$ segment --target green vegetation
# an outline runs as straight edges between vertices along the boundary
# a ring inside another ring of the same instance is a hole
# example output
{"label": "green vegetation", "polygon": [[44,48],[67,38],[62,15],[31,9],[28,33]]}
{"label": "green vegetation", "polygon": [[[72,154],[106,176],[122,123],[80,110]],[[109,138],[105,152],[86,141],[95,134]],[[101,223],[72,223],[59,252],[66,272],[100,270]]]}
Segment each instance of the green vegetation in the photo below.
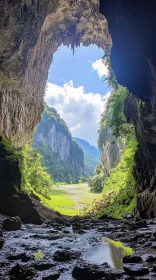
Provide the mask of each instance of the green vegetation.
{"label": "green vegetation", "polygon": [[0,207],[5,208],[5,199],[12,195],[12,194],[16,194],[20,190],[21,184],[21,176],[19,164],[19,155],[17,150],[13,147],[8,139],[1,135],[0,136],[0,167],[1,179],[0,198]]}
{"label": "green vegetation", "polygon": [[112,46],[108,45],[106,51],[105,50],[105,55],[103,57],[103,61],[106,66],[107,66],[108,70],[108,74],[105,78],[105,79],[107,82],[110,88],[112,88],[116,90],[117,88],[118,90],[119,85],[117,81],[111,66],[110,57],[111,51],[111,47]]}
{"label": "green vegetation", "polygon": [[86,141],[84,139],[73,137],[74,141],[78,143],[78,145],[82,148],[84,155],[84,175],[87,182],[88,177],[94,175],[94,169],[95,169],[97,164],[99,160],[100,154],[99,149],[91,145]]}
{"label": "green vegetation", "polygon": [[[119,218],[123,213],[128,212],[133,212],[135,208],[135,181],[133,177],[132,173],[134,162],[134,156],[136,149],[137,144],[132,124],[127,124],[127,122],[124,113],[124,100],[127,95],[127,89],[118,85],[111,95],[107,103],[106,110],[102,116],[99,133],[98,144],[102,151],[104,143],[109,141],[110,145],[109,150],[105,150],[102,152],[106,153],[109,158],[111,165],[111,169],[109,170],[109,174],[105,174],[103,167],[99,165],[95,171],[94,177],[90,178],[88,182],[90,187],[93,192],[100,191],[102,192],[100,201],[97,201],[93,206],[88,209],[89,213],[93,213],[95,216],[99,217],[105,214],[109,214],[115,217]],[[117,155],[120,154],[120,156],[117,162]]]}
{"label": "green vegetation", "polygon": [[90,187],[91,191],[92,192],[97,193],[101,193],[103,188],[104,180],[104,167],[102,163],[98,163],[96,169],[95,167],[94,175],[93,177],[89,177],[88,180],[88,186]]}
{"label": "green vegetation", "polygon": [[109,246],[111,257],[112,263],[114,268],[118,269],[123,270],[123,267],[122,258],[126,256],[132,255],[133,252],[131,248],[125,246],[120,242],[116,241],[106,238],[104,238],[104,240]]}
{"label": "green vegetation", "polygon": [[64,133],[70,135],[71,137],[71,134],[68,128],[68,127],[65,122],[60,116],[54,108],[50,107],[45,103],[44,104],[44,111],[42,115],[42,118],[46,117],[46,121],[48,119],[49,122],[46,123],[48,123],[52,121],[55,122],[57,128],[59,128],[59,131],[64,132]]}
{"label": "green vegetation", "polygon": [[124,101],[127,95],[127,89],[121,86],[119,86],[118,90],[114,91],[113,92],[109,100],[109,106],[111,107],[112,111],[112,116],[110,122],[110,128],[112,128],[112,134],[116,137],[121,137],[126,136],[132,132],[133,130],[133,126],[130,124],[128,124],[124,113]]}
{"label": "green vegetation", "polygon": [[0,149],[1,153],[0,155],[0,159],[3,160],[3,155],[5,152],[5,160],[9,161],[10,163],[14,164],[14,163],[19,161],[19,155],[17,151],[11,144],[9,140],[2,135],[0,135]]}
{"label": "green vegetation", "polygon": [[[78,183],[79,177],[83,175],[84,163],[84,155],[82,150],[76,142],[72,140],[71,134],[65,122],[60,117],[60,116],[55,109],[49,107],[45,103],[44,111],[40,122],[37,126],[34,134],[33,141],[33,147],[37,149],[37,151],[41,154],[42,158],[42,165],[46,167],[47,171],[55,183],[60,182],[64,182],[69,184],[74,183]],[[61,158],[65,154],[64,160]],[[68,149],[68,153],[66,153],[66,149]]]}
{"label": "green vegetation", "polygon": [[107,238],[103,238],[105,239],[103,240],[112,246],[115,247],[119,249],[122,249],[123,253],[122,257],[127,256],[128,256],[132,255],[133,251],[130,247],[128,247],[124,246],[121,242],[112,240]]}
{"label": "green vegetation", "polygon": [[20,164],[22,176],[22,189],[29,193],[35,192],[37,195],[41,195],[46,198],[49,198],[51,187],[52,189],[53,182],[50,176],[42,165],[41,161],[42,157],[35,149],[31,148],[27,145],[26,145],[21,152],[20,157]]}
{"label": "green vegetation", "polygon": [[85,171],[85,177],[88,178],[88,176],[93,176],[94,174],[94,169],[95,169],[97,164],[97,160],[90,154],[84,151],[84,160],[85,168],[84,173]]}
{"label": "green vegetation", "polygon": [[42,145],[36,147],[38,152],[42,157],[42,165],[46,167],[47,171],[53,179],[54,179],[55,183],[61,182],[63,183],[64,182],[70,184],[74,183],[78,183],[79,178],[80,176],[79,169],[75,168],[75,166],[69,162],[65,162],[61,160],[59,155],[55,153],[51,150],[49,152],[49,150],[46,146]]}
{"label": "green vegetation", "polygon": [[105,111],[102,116],[101,122],[100,123],[100,127],[98,139],[98,144],[99,148],[101,148],[107,137],[110,130],[111,128],[111,133],[115,138],[112,140],[118,141],[122,138],[132,133],[134,134],[134,132],[133,125],[128,123],[127,122],[124,112],[124,101],[127,95],[127,89],[119,85],[117,90],[112,91],[111,95],[107,103],[107,106]]}
{"label": "green vegetation", "polygon": [[57,184],[52,190],[50,195],[50,199],[47,199],[41,195],[39,195],[39,197],[41,201],[45,206],[58,212],[64,215],[72,216],[79,215],[83,215],[84,211],[87,207],[93,203],[93,201],[99,198],[99,196],[100,195],[91,193],[86,183],[80,183],[82,184],[65,185],[61,184],[59,185]]}
{"label": "green vegetation", "polygon": [[39,251],[39,252],[34,253],[34,257],[36,260],[39,259],[43,258],[43,256],[44,256],[42,252]]}
{"label": "green vegetation", "polygon": [[134,162],[134,154],[136,150],[136,140],[134,136],[130,141],[128,141],[126,149],[124,150],[119,163],[116,167],[112,169],[110,173],[110,177],[105,178],[105,182],[103,186],[103,190],[101,195],[101,199],[94,204],[93,210],[89,209],[91,214],[92,210],[97,218],[104,214],[108,214],[117,218],[121,218],[122,213],[127,213],[134,212],[136,202],[135,197],[135,181],[133,177],[132,173]]}

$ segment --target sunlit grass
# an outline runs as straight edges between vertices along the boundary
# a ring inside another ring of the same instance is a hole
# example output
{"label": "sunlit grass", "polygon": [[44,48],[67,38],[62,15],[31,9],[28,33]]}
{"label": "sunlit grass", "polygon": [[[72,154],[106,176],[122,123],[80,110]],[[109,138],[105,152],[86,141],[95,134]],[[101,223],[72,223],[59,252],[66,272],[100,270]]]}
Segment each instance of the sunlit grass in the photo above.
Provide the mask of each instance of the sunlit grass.
{"label": "sunlit grass", "polygon": [[84,208],[90,206],[88,205],[92,205],[93,201],[99,197],[99,195],[97,194],[91,193],[89,188],[88,187],[87,183],[81,183],[83,184],[63,185],[58,185],[53,188],[51,192],[50,199],[47,199],[41,195],[39,196],[41,201],[45,206],[58,212],[64,215],[73,216],[77,215],[81,215],[83,214],[83,210]]}
{"label": "sunlit grass", "polygon": [[127,256],[132,255],[133,252],[131,248],[129,247],[124,246],[121,242],[112,240],[107,238],[104,238],[104,241],[113,246],[119,249],[122,249],[123,251],[123,256]]}

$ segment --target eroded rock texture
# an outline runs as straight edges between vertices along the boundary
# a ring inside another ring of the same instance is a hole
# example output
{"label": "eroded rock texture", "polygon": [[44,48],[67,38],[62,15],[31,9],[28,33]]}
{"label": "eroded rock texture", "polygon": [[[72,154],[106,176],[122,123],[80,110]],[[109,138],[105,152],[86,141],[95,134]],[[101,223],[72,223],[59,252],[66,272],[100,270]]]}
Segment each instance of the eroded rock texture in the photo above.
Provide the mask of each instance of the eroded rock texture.
{"label": "eroded rock texture", "polygon": [[71,1],[67,0],[17,0],[19,1],[2,0],[0,3],[0,72],[0,132],[9,138],[16,147],[22,147],[24,143],[27,143],[31,141],[33,130],[40,118],[42,110],[44,90],[47,79],[49,67],[51,63],[53,54],[61,44],[71,45],[74,52],[74,47],[82,43],[87,46],[92,42],[105,49],[107,44],[112,42],[108,32],[107,23],[106,18],[99,13],[99,0],[75,0]]}
{"label": "eroded rock texture", "polygon": [[117,79],[120,84],[127,87],[132,94],[132,97],[128,97],[125,103],[125,111],[128,121],[133,121],[135,127],[138,143],[138,148],[135,157],[134,176],[136,180],[137,192],[137,207],[142,217],[156,216],[156,86],[156,74],[155,70],[156,64],[156,37],[154,36],[156,27],[156,20],[155,16],[156,6],[156,2],[152,0],[147,1],[147,0],[138,1],[132,0],[108,0],[104,1],[100,0],[100,10],[106,17],[108,21],[113,43],[111,55],[111,63]]}

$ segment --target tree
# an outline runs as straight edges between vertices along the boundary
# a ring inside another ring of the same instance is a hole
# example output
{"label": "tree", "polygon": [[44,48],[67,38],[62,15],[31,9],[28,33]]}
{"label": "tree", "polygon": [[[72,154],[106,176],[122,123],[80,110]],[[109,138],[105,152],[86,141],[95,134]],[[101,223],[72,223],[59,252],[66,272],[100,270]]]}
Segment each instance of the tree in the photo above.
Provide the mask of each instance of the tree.
{"label": "tree", "polygon": [[48,197],[50,192],[50,190],[53,184],[53,182],[50,176],[42,165],[41,163],[42,157],[35,149],[31,148],[27,145],[23,148],[21,155],[21,161],[22,181],[22,188],[28,192],[34,191],[46,197]]}

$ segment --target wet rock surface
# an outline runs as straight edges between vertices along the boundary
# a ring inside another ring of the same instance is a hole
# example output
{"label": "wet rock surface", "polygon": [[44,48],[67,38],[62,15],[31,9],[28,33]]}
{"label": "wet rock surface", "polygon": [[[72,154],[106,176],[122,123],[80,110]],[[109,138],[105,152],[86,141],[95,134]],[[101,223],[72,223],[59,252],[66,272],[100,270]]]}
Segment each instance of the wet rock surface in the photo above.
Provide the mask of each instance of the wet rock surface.
{"label": "wet rock surface", "polygon": [[121,279],[123,273],[124,272],[111,269],[111,267],[106,263],[105,263],[101,265],[90,264],[86,262],[82,261],[80,263],[75,266],[72,272],[72,277],[73,275],[74,279],[82,280],[91,280],[110,279]]}
{"label": "wet rock surface", "polygon": [[150,272],[149,271],[148,267],[143,266],[145,265],[135,264],[125,264],[124,266],[124,270],[128,275],[133,276],[141,276],[146,275]]}
{"label": "wet rock surface", "polygon": [[55,261],[61,261],[59,262],[65,261],[63,262],[67,261],[71,261],[70,260],[79,258],[81,256],[81,252],[74,251],[69,249],[68,247],[67,249],[59,250],[55,252],[53,257]]}
{"label": "wet rock surface", "polygon": [[125,256],[122,260],[123,263],[140,263],[142,260],[141,256],[131,255],[133,256]]}
{"label": "wet rock surface", "polygon": [[[71,280],[75,279],[88,280],[92,280],[96,279],[107,280],[119,279],[123,280],[148,279],[152,280],[156,279],[156,253],[153,244],[156,239],[156,219],[143,221],[132,216],[121,221],[105,218],[99,220],[88,218],[71,218],[59,220],[57,219],[41,225],[21,224],[21,229],[13,231],[0,230],[0,237],[3,241],[0,251],[0,279],[8,280],[11,279],[32,279],[36,280],[47,279]],[[125,250],[119,245],[116,247],[110,243],[105,242],[105,238],[120,242],[125,246]],[[128,247],[132,248],[133,252],[132,256],[129,255]],[[2,218],[0,222],[2,228],[6,218]]]}
{"label": "wet rock surface", "polygon": [[21,221],[19,217],[18,216],[16,217],[12,217],[8,218],[3,221],[3,229],[8,231],[12,231],[19,230],[21,227]]}
{"label": "wet rock surface", "polygon": [[44,280],[57,280],[60,276],[60,272],[56,271],[55,273],[55,271],[53,272],[49,275],[48,276],[41,278]]}

